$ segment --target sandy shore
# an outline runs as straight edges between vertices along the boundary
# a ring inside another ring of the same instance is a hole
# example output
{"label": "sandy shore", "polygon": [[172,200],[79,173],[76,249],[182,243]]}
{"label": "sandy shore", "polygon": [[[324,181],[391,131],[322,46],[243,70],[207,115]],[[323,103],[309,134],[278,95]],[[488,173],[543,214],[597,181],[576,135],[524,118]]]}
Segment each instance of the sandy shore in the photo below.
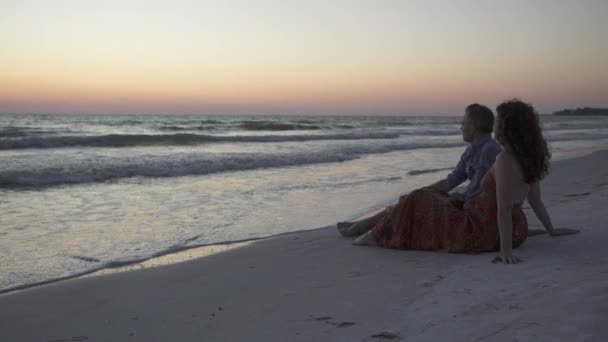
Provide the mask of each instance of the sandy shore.
{"label": "sandy shore", "polygon": [[[514,253],[524,261],[517,265],[491,264],[492,254],[466,255],[356,247],[330,227],[267,239],[209,256],[171,265],[75,279],[0,295],[0,341],[387,341],[608,341],[608,230],[605,223],[608,200],[608,150],[584,157],[554,163],[551,174],[543,183],[543,197],[557,227],[577,227],[582,234],[556,238],[545,236],[531,237]],[[539,222],[526,210],[532,229]]]}

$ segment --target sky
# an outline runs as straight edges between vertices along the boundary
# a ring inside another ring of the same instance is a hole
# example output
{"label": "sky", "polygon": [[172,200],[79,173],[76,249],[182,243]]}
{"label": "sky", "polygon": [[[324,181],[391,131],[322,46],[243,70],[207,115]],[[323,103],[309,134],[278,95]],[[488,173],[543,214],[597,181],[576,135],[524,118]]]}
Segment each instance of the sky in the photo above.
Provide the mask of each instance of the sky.
{"label": "sky", "polygon": [[0,0],[0,113],[182,114],[387,115],[460,115],[468,103],[478,102],[493,107],[508,98],[518,97],[530,102],[542,113],[584,106],[608,107],[608,0],[522,0],[500,1],[489,0],[359,1],[355,0],[209,1],[134,1]]}

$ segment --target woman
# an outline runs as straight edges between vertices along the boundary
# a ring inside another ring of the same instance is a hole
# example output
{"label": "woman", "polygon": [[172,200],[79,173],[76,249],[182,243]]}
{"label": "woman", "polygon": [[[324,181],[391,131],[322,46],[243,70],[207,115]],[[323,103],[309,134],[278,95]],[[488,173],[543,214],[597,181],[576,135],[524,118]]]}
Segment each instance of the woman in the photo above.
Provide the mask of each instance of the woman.
{"label": "woman", "polygon": [[402,197],[394,208],[387,209],[371,218],[352,223],[344,222],[338,224],[338,230],[363,233],[354,243],[358,245],[375,245],[391,248],[429,250],[469,253],[499,251],[493,262],[516,263],[520,261],[511,251],[524,242],[528,234],[528,228],[526,218],[521,208],[523,201],[527,198],[532,209],[550,235],[554,236],[578,233],[573,229],[554,229],[551,220],[541,199],[539,182],[548,172],[550,155],[540,127],[538,115],[532,106],[519,100],[515,99],[506,101],[497,107],[497,118],[494,129],[495,138],[503,147],[504,151],[500,153],[482,180],[480,194],[464,204],[462,209],[452,206],[445,197],[435,195],[432,191],[421,189]]}

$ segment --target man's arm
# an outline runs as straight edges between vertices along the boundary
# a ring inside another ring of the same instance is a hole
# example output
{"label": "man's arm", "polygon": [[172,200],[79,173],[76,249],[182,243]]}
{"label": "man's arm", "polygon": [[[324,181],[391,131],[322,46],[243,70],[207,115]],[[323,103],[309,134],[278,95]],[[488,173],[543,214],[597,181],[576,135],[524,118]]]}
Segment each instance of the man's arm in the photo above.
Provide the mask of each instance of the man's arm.
{"label": "man's arm", "polygon": [[466,169],[466,164],[470,157],[470,145],[464,152],[461,156],[460,160],[456,167],[445,179],[435,183],[428,187],[434,188],[436,187],[441,187],[441,190],[447,192],[464,182],[467,178]]}
{"label": "man's arm", "polygon": [[479,160],[476,166],[465,194],[466,200],[469,200],[474,197],[480,193],[480,184],[483,178],[487,172],[494,163],[499,153],[503,151],[499,144],[495,144],[487,143],[484,147],[479,156]]}
{"label": "man's arm", "polygon": [[425,187],[426,188],[444,192],[448,192],[463,182],[467,179],[465,167],[467,159],[469,158],[469,149],[468,147],[461,156],[459,162],[454,170],[445,178]]}

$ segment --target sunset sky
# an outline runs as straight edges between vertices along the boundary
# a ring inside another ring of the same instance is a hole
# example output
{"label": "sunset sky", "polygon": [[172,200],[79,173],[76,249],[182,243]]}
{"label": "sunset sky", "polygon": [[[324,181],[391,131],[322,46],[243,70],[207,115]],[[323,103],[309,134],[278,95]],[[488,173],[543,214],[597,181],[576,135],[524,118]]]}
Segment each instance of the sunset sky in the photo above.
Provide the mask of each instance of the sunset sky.
{"label": "sunset sky", "polygon": [[265,114],[344,114],[460,115],[467,103],[478,102],[494,107],[504,99],[517,96],[534,103],[541,112],[581,106],[608,106],[608,0],[491,1],[487,0],[403,1],[303,1],[228,1],[128,1],[0,0],[0,113]]}

